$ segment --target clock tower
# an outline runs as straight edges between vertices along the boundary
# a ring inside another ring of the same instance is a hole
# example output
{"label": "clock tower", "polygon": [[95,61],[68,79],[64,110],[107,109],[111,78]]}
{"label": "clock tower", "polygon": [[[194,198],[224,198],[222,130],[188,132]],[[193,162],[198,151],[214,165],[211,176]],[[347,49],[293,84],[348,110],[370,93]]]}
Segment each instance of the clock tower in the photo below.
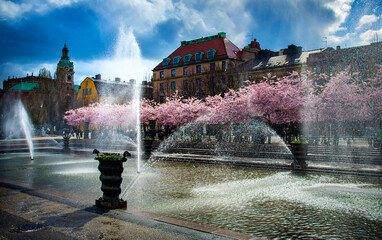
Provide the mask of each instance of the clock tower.
{"label": "clock tower", "polygon": [[66,44],[66,42],[62,50],[62,55],[57,65],[56,73],[57,89],[59,96],[60,115],[62,116],[68,110],[74,108],[75,91],[74,88],[74,68],[73,63],[70,59],[68,55],[69,51]]}

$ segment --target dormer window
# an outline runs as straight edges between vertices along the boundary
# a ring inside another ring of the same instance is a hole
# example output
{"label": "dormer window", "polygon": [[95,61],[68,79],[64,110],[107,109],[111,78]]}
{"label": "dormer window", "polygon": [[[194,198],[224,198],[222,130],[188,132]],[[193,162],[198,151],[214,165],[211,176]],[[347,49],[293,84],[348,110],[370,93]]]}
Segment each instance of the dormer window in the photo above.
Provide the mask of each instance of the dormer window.
{"label": "dormer window", "polygon": [[184,55],[184,63],[189,63],[192,57],[192,54],[188,54]]}
{"label": "dormer window", "polygon": [[196,61],[200,61],[202,58],[204,54],[204,52],[197,52],[195,55],[195,59]]}
{"label": "dormer window", "polygon": [[175,65],[179,64],[181,57],[179,56],[177,56],[173,58],[173,65]]}
{"label": "dormer window", "polygon": [[167,58],[163,59],[163,66],[168,66],[171,60],[170,58]]}
{"label": "dormer window", "polygon": [[214,58],[215,55],[217,51],[213,49],[211,49],[207,51],[207,57],[208,59],[213,58]]}

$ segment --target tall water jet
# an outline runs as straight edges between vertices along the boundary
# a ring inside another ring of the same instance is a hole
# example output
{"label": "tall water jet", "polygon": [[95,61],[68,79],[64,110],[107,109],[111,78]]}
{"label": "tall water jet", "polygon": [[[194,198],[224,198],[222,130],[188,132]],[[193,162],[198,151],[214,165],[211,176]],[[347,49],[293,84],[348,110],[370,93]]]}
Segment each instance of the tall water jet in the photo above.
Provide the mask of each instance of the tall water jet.
{"label": "tall water jet", "polygon": [[31,159],[33,161],[34,148],[32,140],[33,136],[33,125],[25,108],[21,100],[7,99],[3,105],[4,108],[2,113],[5,117],[5,121],[3,124],[7,138],[7,139],[18,138],[25,138],[27,142],[28,147]]}
{"label": "tall water jet", "polygon": [[136,123],[135,128],[136,132],[137,154],[137,172],[139,173],[141,170],[141,132],[140,109],[140,103],[142,82],[143,81],[139,78],[143,76],[143,66],[140,48],[135,37],[132,29],[128,29],[126,30],[124,25],[121,25],[119,31],[117,42],[115,48],[115,54],[113,62],[115,66],[122,66],[116,69],[120,76],[124,76],[128,78],[132,78],[135,80],[134,89],[133,99],[132,100]]}
{"label": "tall water jet", "polygon": [[32,133],[33,129],[32,124],[29,118],[28,114],[25,109],[20,99],[17,104],[17,109],[18,109],[20,125],[21,125],[23,131],[26,138],[30,154],[31,160],[35,159],[34,158],[33,154],[34,152],[34,148],[32,140]]}
{"label": "tall water jet", "polygon": [[133,104],[136,111],[135,112],[136,116],[136,120],[137,144],[137,172],[140,173],[141,169],[141,147],[142,143],[141,138],[141,129],[140,112],[140,108],[141,88],[141,84],[138,83],[138,81],[136,81],[134,87],[134,97]]}

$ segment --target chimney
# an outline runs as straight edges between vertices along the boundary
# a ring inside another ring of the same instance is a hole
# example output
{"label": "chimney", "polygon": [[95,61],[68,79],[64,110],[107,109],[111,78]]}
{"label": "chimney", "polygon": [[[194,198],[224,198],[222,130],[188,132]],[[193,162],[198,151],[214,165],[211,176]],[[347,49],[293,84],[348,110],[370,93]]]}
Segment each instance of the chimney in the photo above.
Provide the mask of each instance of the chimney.
{"label": "chimney", "polygon": [[117,77],[115,78],[115,82],[120,82],[121,80],[121,78]]}
{"label": "chimney", "polygon": [[260,45],[260,43],[256,41],[256,39],[252,40],[254,41],[251,41],[250,47],[253,48],[255,48],[261,50]]}
{"label": "chimney", "polygon": [[101,74],[97,74],[96,76],[95,74],[95,79],[96,79],[100,80],[101,78]]}
{"label": "chimney", "polygon": [[135,85],[135,79],[131,79],[130,78],[129,83],[133,85],[134,83]]}
{"label": "chimney", "polygon": [[340,50],[342,48],[340,46],[336,46],[336,50]]}

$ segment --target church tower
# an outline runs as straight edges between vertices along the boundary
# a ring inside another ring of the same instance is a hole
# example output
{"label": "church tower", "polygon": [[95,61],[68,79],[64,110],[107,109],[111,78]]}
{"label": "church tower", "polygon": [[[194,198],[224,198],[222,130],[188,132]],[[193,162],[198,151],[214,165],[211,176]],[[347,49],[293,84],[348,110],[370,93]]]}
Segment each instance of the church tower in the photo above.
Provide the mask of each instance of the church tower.
{"label": "church tower", "polygon": [[66,44],[66,42],[62,50],[62,55],[57,65],[56,74],[57,88],[59,96],[60,110],[61,116],[68,110],[73,108],[74,106],[75,93],[74,86],[74,68],[73,63],[70,59],[68,55],[69,51]]}

